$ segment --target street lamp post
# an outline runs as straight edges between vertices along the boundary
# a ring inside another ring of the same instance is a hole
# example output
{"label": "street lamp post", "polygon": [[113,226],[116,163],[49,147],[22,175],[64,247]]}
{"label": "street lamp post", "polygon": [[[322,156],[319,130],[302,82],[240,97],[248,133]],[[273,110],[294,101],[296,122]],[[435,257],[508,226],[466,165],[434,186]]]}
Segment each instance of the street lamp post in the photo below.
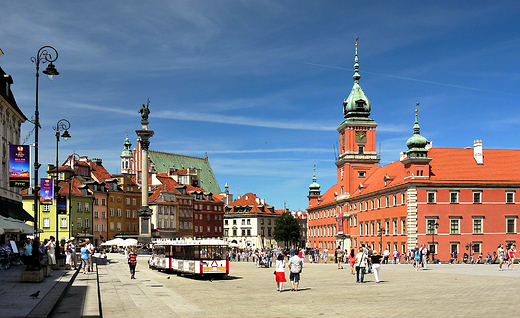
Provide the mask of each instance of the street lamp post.
{"label": "street lamp post", "polygon": [[472,242],[468,242],[470,243],[467,243],[465,247],[466,247],[466,250],[469,250],[469,259],[468,261],[470,262],[472,258],[473,243]]}
{"label": "street lamp post", "polygon": [[385,230],[384,228],[380,228],[379,231],[379,233],[378,233],[380,237],[380,254],[381,256],[383,251],[382,250],[383,247],[382,244],[382,240],[383,234]]}
{"label": "street lamp post", "polygon": [[430,253],[432,254],[432,263],[435,259],[435,244],[434,237],[436,229],[438,229],[439,225],[439,223],[435,222],[429,222],[428,225],[428,230],[431,232],[432,236],[432,242],[431,249]]}
{"label": "street lamp post", "polygon": [[[59,202],[59,185],[58,187],[59,177],[58,169],[59,161],[59,149],[58,147],[60,139],[60,135],[67,140],[71,137],[68,131],[70,127],[70,122],[65,119],[60,119],[52,129],[55,130],[56,142],[56,154],[55,177],[55,182],[54,187],[55,191],[56,223],[56,239],[59,243],[59,216],[58,212]],[[63,134],[60,132],[63,131]]]}
{"label": "street lamp post", "polygon": [[39,120],[39,111],[38,107],[39,99],[39,68],[40,62],[42,63],[49,62],[49,66],[42,72],[47,75],[51,81],[54,77],[54,76],[59,74],[54,65],[53,62],[57,60],[58,56],[57,50],[51,46],[43,46],[38,51],[36,57],[31,57],[31,61],[36,65],[36,89],[35,116],[34,120],[35,128],[35,140],[34,163],[34,230],[36,237],[38,234],[39,200],[38,195],[39,190],[38,183],[39,168],[41,165],[38,161],[38,144],[39,134],[38,134],[40,125]]}

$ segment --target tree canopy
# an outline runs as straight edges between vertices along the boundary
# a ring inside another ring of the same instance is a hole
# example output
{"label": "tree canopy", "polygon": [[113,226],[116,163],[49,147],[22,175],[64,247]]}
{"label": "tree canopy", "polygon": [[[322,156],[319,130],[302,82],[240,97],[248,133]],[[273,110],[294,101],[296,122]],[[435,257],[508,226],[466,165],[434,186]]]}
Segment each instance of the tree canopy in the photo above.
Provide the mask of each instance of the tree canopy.
{"label": "tree canopy", "polygon": [[298,221],[298,220],[293,217],[289,211],[286,211],[280,216],[276,220],[276,224],[274,228],[274,237],[276,241],[281,242],[285,242],[285,247],[292,243],[298,242],[300,238],[301,234],[301,226]]}

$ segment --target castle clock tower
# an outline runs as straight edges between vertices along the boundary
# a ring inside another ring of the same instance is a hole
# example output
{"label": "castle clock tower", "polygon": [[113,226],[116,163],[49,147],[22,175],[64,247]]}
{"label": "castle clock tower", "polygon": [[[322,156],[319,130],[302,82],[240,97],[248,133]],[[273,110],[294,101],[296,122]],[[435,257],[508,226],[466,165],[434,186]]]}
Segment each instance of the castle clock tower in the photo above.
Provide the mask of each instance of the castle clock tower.
{"label": "castle clock tower", "polygon": [[340,192],[336,195],[347,198],[360,187],[369,175],[378,168],[380,160],[377,155],[376,140],[376,131],[377,123],[370,117],[371,104],[362,89],[359,83],[360,78],[359,69],[357,43],[357,38],[355,48],[354,81],[354,85],[348,97],[343,103],[343,107],[344,119],[337,129],[339,133],[339,156],[336,162],[337,170],[337,183],[340,187]]}

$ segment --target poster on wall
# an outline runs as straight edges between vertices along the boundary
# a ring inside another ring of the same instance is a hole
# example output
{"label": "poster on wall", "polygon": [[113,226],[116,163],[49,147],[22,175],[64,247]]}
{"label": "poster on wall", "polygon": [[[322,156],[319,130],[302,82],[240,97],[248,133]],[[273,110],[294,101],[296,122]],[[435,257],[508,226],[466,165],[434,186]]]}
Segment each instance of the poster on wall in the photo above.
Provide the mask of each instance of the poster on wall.
{"label": "poster on wall", "polygon": [[9,145],[9,179],[11,187],[29,187],[30,183],[30,149],[29,145]]}
{"label": "poster on wall", "polygon": [[53,190],[53,179],[41,178],[40,189],[40,200],[41,204],[46,205],[52,205],[53,203],[53,195],[54,197]]}
{"label": "poster on wall", "polygon": [[67,198],[62,196],[59,196],[59,194],[57,200],[58,204],[57,205],[58,209],[58,213],[61,214],[66,214],[67,210]]}

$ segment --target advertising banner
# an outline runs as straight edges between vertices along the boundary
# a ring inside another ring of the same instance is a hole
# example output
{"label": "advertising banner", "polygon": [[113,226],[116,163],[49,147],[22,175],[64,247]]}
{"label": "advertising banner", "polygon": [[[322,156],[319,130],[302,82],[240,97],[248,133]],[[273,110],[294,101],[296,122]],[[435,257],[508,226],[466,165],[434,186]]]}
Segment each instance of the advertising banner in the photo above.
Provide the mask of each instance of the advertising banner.
{"label": "advertising banner", "polygon": [[343,226],[343,213],[341,212],[342,213],[338,213],[337,220],[338,235],[339,234],[343,234],[344,231]]}
{"label": "advertising banner", "polygon": [[9,145],[9,179],[11,187],[30,187],[30,168],[30,145]]}
{"label": "advertising banner", "polygon": [[66,214],[67,212],[67,198],[58,194],[58,198],[57,199],[58,203],[57,208],[58,206],[58,213],[61,214]]}
{"label": "advertising banner", "polygon": [[53,179],[41,178],[40,189],[40,200],[41,204],[48,205],[52,205],[53,203],[54,190],[53,183]]}

